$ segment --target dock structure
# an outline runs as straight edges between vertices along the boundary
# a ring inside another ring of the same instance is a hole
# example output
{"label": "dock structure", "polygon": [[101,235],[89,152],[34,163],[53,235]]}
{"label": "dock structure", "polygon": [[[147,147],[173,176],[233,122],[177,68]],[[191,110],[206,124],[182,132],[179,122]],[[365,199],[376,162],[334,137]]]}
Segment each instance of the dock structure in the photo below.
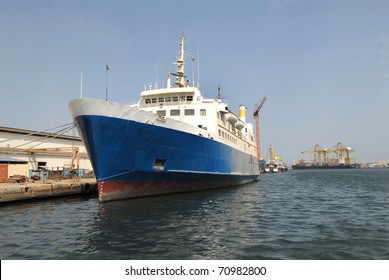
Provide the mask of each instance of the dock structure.
{"label": "dock structure", "polygon": [[71,179],[73,180],[51,181],[47,181],[43,183],[37,182],[31,182],[16,184],[0,184],[0,204],[5,203],[44,198],[56,197],[72,195],[83,194],[90,194],[97,193],[97,184],[95,179]]}

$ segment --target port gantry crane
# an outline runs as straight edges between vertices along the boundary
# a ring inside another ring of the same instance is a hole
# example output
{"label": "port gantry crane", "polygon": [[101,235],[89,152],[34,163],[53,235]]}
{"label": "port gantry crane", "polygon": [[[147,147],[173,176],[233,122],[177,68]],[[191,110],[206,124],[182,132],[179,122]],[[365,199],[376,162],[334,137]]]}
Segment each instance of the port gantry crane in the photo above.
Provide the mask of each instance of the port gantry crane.
{"label": "port gantry crane", "polygon": [[[313,159],[314,164],[318,164],[334,162],[337,161],[337,163],[342,164],[350,164],[351,159],[350,157],[350,153],[355,150],[352,149],[352,148],[344,146],[341,142],[338,142],[337,144],[329,149],[324,149],[318,144],[317,144],[313,147],[305,151],[304,151],[300,153],[307,154],[313,154],[314,156],[314,161]],[[331,159],[327,156],[332,153],[336,154],[334,159]]]}
{"label": "port gantry crane", "polygon": [[333,148],[333,150],[337,157],[340,162],[343,163],[343,160],[345,164],[350,164],[351,162],[350,153],[354,151],[351,147],[344,146],[341,142],[339,142],[335,145],[337,146]]}
{"label": "port gantry crane", "polygon": [[314,158],[313,162],[316,164],[317,163],[327,163],[329,159],[328,158],[328,154],[332,153],[334,151],[329,149],[324,149],[318,144],[315,145],[315,146],[305,151],[304,151],[300,153],[307,154],[314,154]]}
{"label": "port gantry crane", "polygon": [[266,100],[266,97],[265,97],[260,101],[259,105],[257,104],[256,103],[256,108],[253,114],[254,119],[255,117],[256,127],[256,138],[257,154],[257,158],[259,162],[261,160],[260,145],[260,119],[259,112],[264,104]]}

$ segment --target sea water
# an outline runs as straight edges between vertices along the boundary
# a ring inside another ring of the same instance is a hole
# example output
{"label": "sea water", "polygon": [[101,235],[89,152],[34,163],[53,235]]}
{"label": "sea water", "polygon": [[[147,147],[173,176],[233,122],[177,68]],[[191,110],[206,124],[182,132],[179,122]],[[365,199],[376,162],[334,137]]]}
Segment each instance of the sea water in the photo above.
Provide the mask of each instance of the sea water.
{"label": "sea water", "polygon": [[261,174],[259,181],[242,186],[213,190],[108,202],[99,204],[97,197],[85,197],[77,196],[0,205],[0,258],[12,260],[47,259],[154,259],[205,259],[286,259],[290,260],[355,259],[389,259],[389,169],[353,169],[349,170],[294,170],[276,174]]}

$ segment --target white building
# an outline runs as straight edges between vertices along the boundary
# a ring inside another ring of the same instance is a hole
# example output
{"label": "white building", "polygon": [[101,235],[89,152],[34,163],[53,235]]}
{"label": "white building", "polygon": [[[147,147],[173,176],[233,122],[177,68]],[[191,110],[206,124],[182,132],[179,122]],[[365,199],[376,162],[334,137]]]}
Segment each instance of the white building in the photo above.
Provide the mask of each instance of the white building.
{"label": "white building", "polygon": [[[16,175],[31,177],[33,171],[40,169],[54,170],[65,170],[78,169],[82,173],[92,169],[86,150],[83,143],[79,137],[65,135],[57,133],[51,133],[34,131],[0,126],[0,182],[5,181],[11,176]],[[69,123],[68,127],[62,128],[61,131],[70,131],[73,125]]]}

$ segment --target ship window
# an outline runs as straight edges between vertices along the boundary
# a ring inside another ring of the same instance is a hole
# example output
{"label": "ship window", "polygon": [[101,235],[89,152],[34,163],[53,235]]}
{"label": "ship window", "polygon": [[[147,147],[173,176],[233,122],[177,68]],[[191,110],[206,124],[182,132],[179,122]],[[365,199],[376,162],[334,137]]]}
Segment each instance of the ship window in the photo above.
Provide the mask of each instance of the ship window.
{"label": "ship window", "polygon": [[202,116],[206,116],[206,110],[204,109],[200,109],[200,115]]}
{"label": "ship window", "polygon": [[177,96],[173,96],[172,99],[173,102],[177,102],[178,101],[178,97]]}
{"label": "ship window", "polygon": [[186,100],[189,101],[193,101],[193,96],[187,96]]}
{"label": "ship window", "polygon": [[185,115],[195,115],[195,113],[194,109],[185,109]]}
{"label": "ship window", "polygon": [[159,97],[161,98],[158,98],[158,102],[164,102],[164,98],[163,97]]}
{"label": "ship window", "polygon": [[146,99],[145,102],[146,104],[150,104],[151,102],[151,100],[150,99]]}
{"label": "ship window", "polygon": [[151,101],[152,103],[156,103],[157,102],[157,98],[152,98]]}
{"label": "ship window", "polygon": [[178,109],[173,109],[171,110],[170,111],[170,116],[179,116],[180,114],[180,110]]}
{"label": "ship window", "polygon": [[162,117],[166,116],[166,110],[158,110],[157,113],[158,116]]}
{"label": "ship window", "polygon": [[171,102],[171,97],[165,97],[165,102]]}

